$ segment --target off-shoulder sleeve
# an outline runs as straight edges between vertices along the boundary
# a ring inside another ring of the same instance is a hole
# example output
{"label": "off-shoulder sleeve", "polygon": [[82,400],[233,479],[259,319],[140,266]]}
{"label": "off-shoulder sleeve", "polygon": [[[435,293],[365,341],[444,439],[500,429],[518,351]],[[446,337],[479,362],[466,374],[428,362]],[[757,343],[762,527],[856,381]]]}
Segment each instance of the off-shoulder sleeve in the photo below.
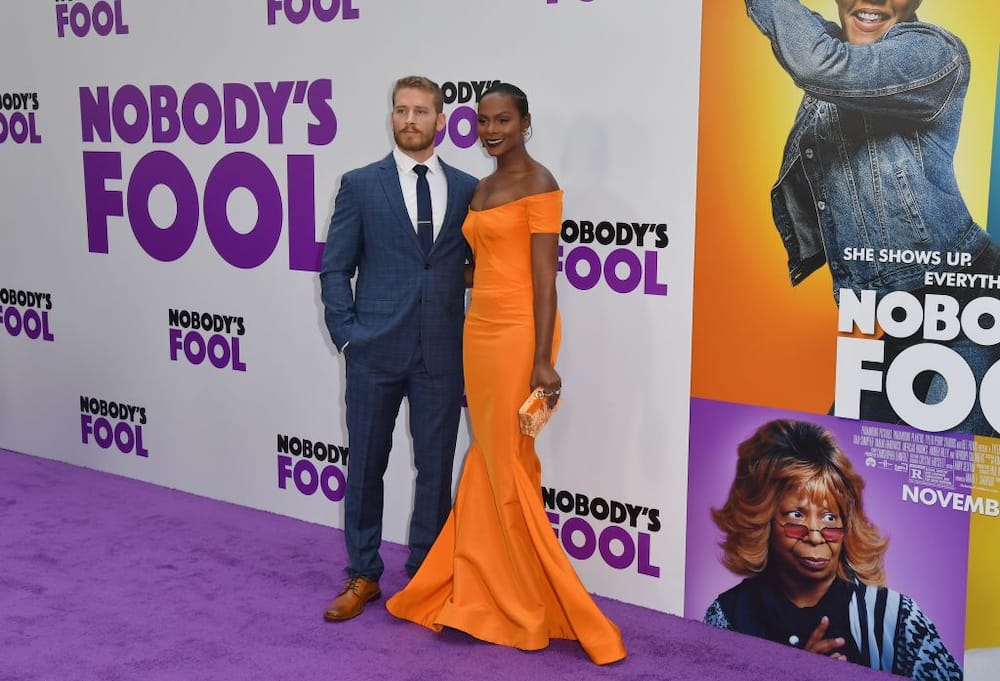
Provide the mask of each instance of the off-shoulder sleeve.
{"label": "off-shoulder sleeve", "polygon": [[562,216],[563,193],[562,189],[530,196],[525,199],[529,229],[531,234],[554,233],[558,234],[561,230]]}

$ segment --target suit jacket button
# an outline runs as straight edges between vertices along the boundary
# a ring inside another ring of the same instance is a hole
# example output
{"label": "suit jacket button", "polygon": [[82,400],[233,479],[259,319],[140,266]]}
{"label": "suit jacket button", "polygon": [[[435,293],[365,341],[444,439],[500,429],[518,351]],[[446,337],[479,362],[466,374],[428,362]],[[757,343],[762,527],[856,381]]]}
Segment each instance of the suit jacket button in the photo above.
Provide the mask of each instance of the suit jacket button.
{"label": "suit jacket button", "polygon": [[431,267],[430,263],[425,263],[424,269],[426,270],[430,270],[431,268]]}

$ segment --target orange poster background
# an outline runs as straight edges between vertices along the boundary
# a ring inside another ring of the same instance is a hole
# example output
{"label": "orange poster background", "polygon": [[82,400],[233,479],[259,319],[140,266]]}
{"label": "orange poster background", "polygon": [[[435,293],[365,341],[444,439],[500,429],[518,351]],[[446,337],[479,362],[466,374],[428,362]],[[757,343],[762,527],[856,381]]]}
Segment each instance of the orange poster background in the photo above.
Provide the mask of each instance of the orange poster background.
{"label": "orange poster background", "polygon": [[[743,2],[711,0],[704,3],[694,301],[692,395],[698,397],[826,414],[833,401],[837,312],[828,268],[822,268],[793,289],[788,277],[785,253],[771,219],[769,192],[777,176],[783,146],[802,94],[779,66],[766,39],[747,16]],[[962,38],[971,53],[972,71],[956,164],[960,186],[975,220],[986,223],[1000,16],[1000,4],[992,0],[926,0],[918,18],[941,25]],[[837,20],[835,0],[812,1],[803,3],[832,20]]]}

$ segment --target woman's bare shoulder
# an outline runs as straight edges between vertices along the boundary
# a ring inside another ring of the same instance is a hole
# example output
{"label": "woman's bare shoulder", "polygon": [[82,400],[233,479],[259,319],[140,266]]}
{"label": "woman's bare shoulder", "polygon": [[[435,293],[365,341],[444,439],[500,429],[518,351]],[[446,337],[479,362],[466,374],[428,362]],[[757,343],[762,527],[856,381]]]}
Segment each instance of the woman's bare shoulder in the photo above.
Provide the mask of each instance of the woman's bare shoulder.
{"label": "woman's bare shoulder", "polygon": [[559,185],[550,171],[540,163],[536,163],[531,173],[525,178],[526,194],[539,194],[554,191],[559,189]]}

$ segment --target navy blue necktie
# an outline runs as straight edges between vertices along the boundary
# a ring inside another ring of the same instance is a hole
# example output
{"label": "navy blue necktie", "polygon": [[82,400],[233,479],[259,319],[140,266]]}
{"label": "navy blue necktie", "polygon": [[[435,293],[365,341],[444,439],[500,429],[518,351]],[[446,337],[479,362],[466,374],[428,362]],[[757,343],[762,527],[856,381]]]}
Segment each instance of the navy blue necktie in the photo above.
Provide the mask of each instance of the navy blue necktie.
{"label": "navy blue necktie", "polygon": [[417,164],[412,169],[418,174],[417,185],[417,229],[418,239],[425,254],[431,250],[433,239],[433,222],[430,189],[426,175],[428,170],[427,165]]}

